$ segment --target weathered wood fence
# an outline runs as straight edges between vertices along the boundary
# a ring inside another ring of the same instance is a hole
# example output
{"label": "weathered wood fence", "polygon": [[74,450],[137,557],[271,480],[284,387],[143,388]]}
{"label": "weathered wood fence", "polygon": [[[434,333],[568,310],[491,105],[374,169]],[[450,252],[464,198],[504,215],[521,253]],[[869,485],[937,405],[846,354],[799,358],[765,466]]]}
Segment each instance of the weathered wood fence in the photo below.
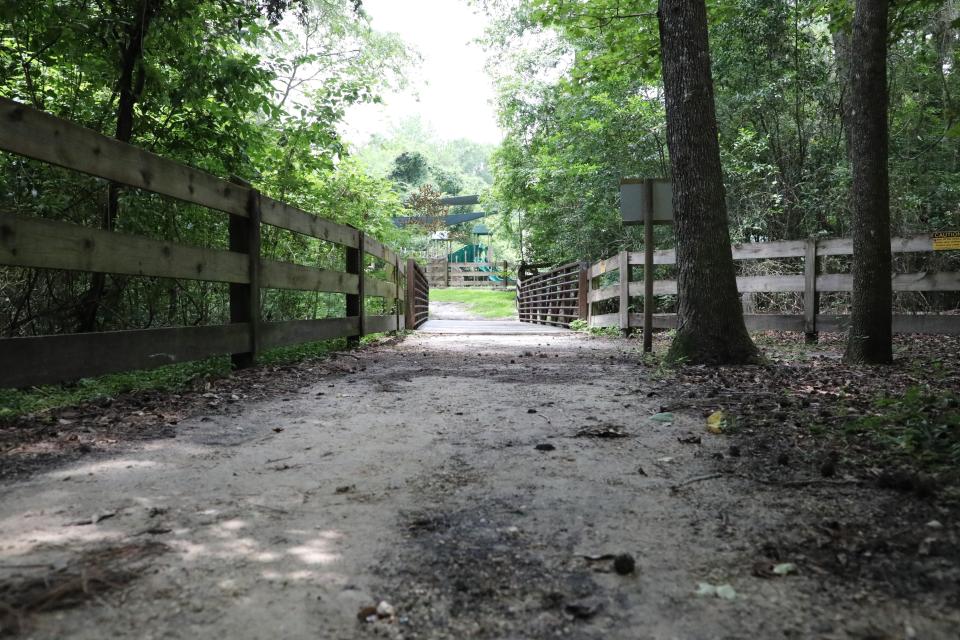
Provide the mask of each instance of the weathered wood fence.
{"label": "weathered wood fence", "polygon": [[[230,354],[236,366],[249,366],[264,349],[342,337],[357,339],[365,334],[403,330],[411,317],[414,328],[425,320],[428,285],[421,269],[356,228],[326,220],[260,194],[256,189],[225,180],[6,99],[0,99],[0,149],[124,185],[213,209],[229,215],[229,250],[201,248],[48,220],[19,216],[0,210],[0,265],[211,281],[229,283],[230,323],[225,325],[134,330],[0,339],[0,387],[21,387]],[[261,259],[260,233],[262,223],[339,245],[346,255],[344,272]],[[259,315],[261,289],[287,289],[345,294],[345,317],[264,323]],[[365,275],[366,254],[385,262],[386,280]],[[364,297],[384,297],[388,315],[366,315]],[[411,281],[415,295],[408,301]]]}
{"label": "weathered wood fence", "polygon": [[424,269],[413,259],[407,259],[406,281],[407,285],[405,312],[406,310],[405,324],[408,329],[418,329],[429,317],[429,283]]}
{"label": "weathered wood fence", "polygon": [[[593,327],[616,327],[627,332],[643,325],[642,313],[629,313],[630,297],[643,297],[643,282],[631,280],[631,267],[643,267],[643,252],[623,252],[610,258],[587,265],[570,264],[522,280],[517,290],[521,321],[568,326],[573,319],[584,319]],[[740,293],[771,292],[797,292],[803,294],[803,314],[744,314],[747,327],[752,330],[775,330],[802,331],[812,337],[819,331],[835,332],[847,330],[848,316],[820,314],[820,293],[852,291],[852,274],[822,273],[820,258],[827,256],[852,256],[852,241],[848,239],[810,239],[805,240],[733,245],[733,256],[736,261],[763,259],[803,258],[803,272],[793,275],[744,276],[736,278]],[[891,274],[893,290],[920,292],[941,291],[960,292],[960,272],[921,272]],[[895,314],[893,320],[894,332],[960,335],[960,315],[934,314]],[[924,253],[933,251],[931,234],[892,239],[891,246],[893,253]],[[677,281],[672,279],[654,281],[654,295],[677,295]],[[674,328],[677,321],[676,314],[654,314],[653,328]],[[674,250],[661,250],[654,253],[654,265],[672,265],[676,263]],[[616,300],[617,312],[597,314],[594,310],[597,304],[608,300]],[[617,271],[617,282],[600,286],[600,280]],[[576,279],[571,273],[578,267],[580,272]]]}
{"label": "weathered wood fence", "polygon": [[526,277],[525,269],[521,268],[517,288],[517,301],[519,321],[566,327],[575,319],[586,319],[588,314],[587,297],[588,282],[586,277],[588,265],[579,263],[570,263],[545,272]]}

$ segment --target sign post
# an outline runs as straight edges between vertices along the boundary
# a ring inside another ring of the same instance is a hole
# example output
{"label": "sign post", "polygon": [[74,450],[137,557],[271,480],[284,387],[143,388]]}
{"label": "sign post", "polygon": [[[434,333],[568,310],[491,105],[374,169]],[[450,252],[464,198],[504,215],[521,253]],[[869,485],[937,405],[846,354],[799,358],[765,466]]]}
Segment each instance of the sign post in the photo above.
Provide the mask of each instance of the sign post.
{"label": "sign post", "polygon": [[[621,212],[625,225],[644,224],[644,281],[643,352],[652,352],[652,326],[654,307],[654,247],[653,224],[671,224],[673,220],[672,195],[672,182],[662,179],[625,179],[620,182],[621,192]],[[629,282],[629,276],[622,281]]]}

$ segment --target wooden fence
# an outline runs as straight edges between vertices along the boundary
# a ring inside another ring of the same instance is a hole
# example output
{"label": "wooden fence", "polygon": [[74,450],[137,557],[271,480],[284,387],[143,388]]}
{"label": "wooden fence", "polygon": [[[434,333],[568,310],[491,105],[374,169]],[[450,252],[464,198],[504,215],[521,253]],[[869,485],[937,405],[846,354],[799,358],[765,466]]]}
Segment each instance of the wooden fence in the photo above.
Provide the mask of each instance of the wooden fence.
{"label": "wooden fence", "polygon": [[406,310],[405,324],[408,329],[418,329],[429,317],[429,283],[424,269],[413,259],[407,259],[406,282],[407,286],[405,312]]}
{"label": "wooden fence", "polygon": [[545,272],[526,277],[525,268],[521,267],[517,288],[518,317],[521,322],[526,322],[566,327],[574,320],[579,318],[586,319],[588,311],[586,295],[580,295],[587,292],[587,265],[578,263],[570,263]]}
{"label": "wooden fence", "polygon": [[490,276],[500,276],[503,272],[507,272],[509,268],[509,262],[483,262],[469,263],[451,262],[443,258],[430,260],[427,267],[427,273],[431,286],[435,288],[458,287],[507,288],[509,283],[506,279],[500,280],[491,280]]}
{"label": "wooden fence", "polygon": [[[570,273],[576,266],[571,264],[522,280],[518,295],[522,321],[568,326],[572,319],[585,319],[593,327],[617,327],[625,331],[642,327],[643,313],[629,313],[630,297],[643,297],[643,282],[630,280],[631,267],[643,267],[643,253],[623,251],[613,257],[580,267],[582,273],[575,279]],[[733,256],[736,261],[764,259],[803,258],[803,272],[792,275],[743,276],[736,279],[740,293],[771,292],[801,292],[803,296],[803,314],[744,314],[748,329],[802,331],[812,338],[819,331],[842,332],[847,328],[848,316],[820,314],[820,293],[852,291],[852,274],[822,273],[820,258],[827,256],[852,256],[852,241],[848,239],[811,239],[804,240],[733,245]],[[960,291],[960,272],[922,272],[892,274],[893,291],[952,292]],[[894,314],[893,327],[895,332],[960,335],[960,315],[932,314]],[[893,254],[933,252],[931,234],[892,239],[891,247]],[[677,281],[672,279],[654,281],[654,295],[677,295]],[[676,314],[654,314],[653,328],[674,328],[677,321]],[[675,250],[661,250],[654,253],[654,265],[675,265]],[[597,303],[616,299],[617,312],[599,314],[594,312]],[[616,283],[601,286],[599,279],[617,271]],[[577,298],[577,313],[573,313],[572,298]],[[566,283],[561,287],[549,285],[558,282]],[[533,311],[547,312],[538,316]]]}
{"label": "wooden fence", "polygon": [[[0,99],[0,149],[124,185],[213,209],[229,215],[229,250],[200,248],[55,221],[14,215],[0,210],[0,265],[211,281],[229,283],[230,324],[0,339],[0,387],[17,387],[54,382],[126,370],[146,368],[228,354],[237,366],[249,366],[261,350],[315,341],[405,329],[403,280],[411,268],[394,251],[354,227],[331,222],[260,194],[256,189],[230,182],[6,99]],[[342,272],[260,258],[260,236],[262,223],[342,246],[346,269]],[[262,323],[260,316],[260,289],[287,289],[346,294],[345,317]],[[414,267],[416,298],[413,305],[415,325],[420,324],[428,289],[421,271]],[[367,316],[364,297],[383,297],[392,314]],[[365,275],[366,254],[385,262],[386,281]]]}

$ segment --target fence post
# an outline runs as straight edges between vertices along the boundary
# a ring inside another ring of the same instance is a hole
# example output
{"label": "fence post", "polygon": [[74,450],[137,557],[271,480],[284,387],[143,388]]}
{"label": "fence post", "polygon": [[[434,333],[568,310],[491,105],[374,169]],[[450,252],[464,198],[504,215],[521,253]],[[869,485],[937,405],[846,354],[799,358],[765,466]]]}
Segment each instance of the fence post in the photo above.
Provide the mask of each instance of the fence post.
{"label": "fence post", "polygon": [[254,365],[259,350],[260,300],[260,251],[261,247],[260,224],[261,218],[260,193],[238,178],[233,181],[249,188],[246,218],[231,214],[229,221],[229,251],[248,254],[248,284],[230,283],[229,291],[230,323],[247,323],[249,340],[247,352],[231,354],[231,361],[234,368],[245,368]]}
{"label": "fence post", "polygon": [[346,294],[346,317],[358,317],[358,335],[347,338],[350,345],[358,345],[361,337],[365,335],[365,294],[364,279],[365,253],[364,249],[365,233],[359,229],[357,234],[358,248],[346,248],[346,273],[358,275],[358,294]]}
{"label": "fence post", "polygon": [[450,264],[449,257],[444,257],[444,287],[449,289],[450,283]]}
{"label": "fence post", "polygon": [[818,340],[818,334],[816,321],[819,310],[819,294],[816,288],[816,281],[818,273],[817,238],[810,237],[806,239],[805,248],[804,273],[804,320],[805,342],[809,344],[815,344]]}
{"label": "fence post", "polygon": [[589,322],[589,292],[590,280],[589,276],[590,266],[590,262],[581,262],[579,265],[578,282],[578,319]]}
{"label": "fence post", "polygon": [[412,258],[408,258],[406,268],[406,297],[404,306],[405,316],[405,329],[410,330],[415,329],[416,320],[415,316],[416,294],[416,273],[415,260]]}
{"label": "fence post", "polygon": [[629,307],[629,285],[630,281],[629,264],[629,253],[626,251],[621,251],[618,255],[618,262],[620,290],[619,313],[619,327],[622,333],[626,336],[630,335]]}
{"label": "fence post", "polygon": [[399,332],[405,327],[403,321],[404,315],[401,306],[401,297],[402,289],[401,284],[400,263],[400,259],[399,255],[395,254],[392,266],[394,270],[393,281],[395,287],[393,303],[393,314],[396,321],[396,331]]}
{"label": "fence post", "polygon": [[503,288],[507,290],[509,282],[508,271],[508,261],[504,260],[502,264],[503,264]]}

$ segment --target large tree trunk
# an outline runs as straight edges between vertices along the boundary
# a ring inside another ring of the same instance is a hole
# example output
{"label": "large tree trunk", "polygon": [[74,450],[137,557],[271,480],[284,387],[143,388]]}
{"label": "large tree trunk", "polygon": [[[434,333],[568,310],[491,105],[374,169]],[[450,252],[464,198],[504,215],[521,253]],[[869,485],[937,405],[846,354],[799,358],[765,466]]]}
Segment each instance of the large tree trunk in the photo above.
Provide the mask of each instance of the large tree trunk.
{"label": "large tree trunk", "polygon": [[888,0],[857,0],[853,24],[849,111],[849,134],[852,183],[853,288],[851,322],[845,357],[849,362],[887,364],[892,361],[892,303],[890,225],[888,174],[888,98],[886,72]]}
{"label": "large tree trunk", "polygon": [[[134,108],[143,91],[145,79],[143,64],[143,44],[151,23],[163,0],[140,0],[136,15],[130,23],[126,40],[120,47],[120,73],[118,81],[119,99],[116,116],[117,117],[115,139],[128,143],[133,135]],[[77,332],[93,332],[97,326],[97,318],[105,293],[106,278],[104,273],[94,273],[91,277],[90,286],[81,298],[77,311]],[[101,215],[101,229],[112,231],[115,227],[119,204],[119,185],[111,182],[108,186],[107,203]]]}
{"label": "large tree trunk", "polygon": [[705,0],[660,0],[658,12],[667,116],[667,138],[672,171],[678,270],[679,322],[677,334],[668,354],[670,359],[703,364],[747,363],[756,360],[757,353],[744,324],[731,249],[720,158],[709,51]]}

